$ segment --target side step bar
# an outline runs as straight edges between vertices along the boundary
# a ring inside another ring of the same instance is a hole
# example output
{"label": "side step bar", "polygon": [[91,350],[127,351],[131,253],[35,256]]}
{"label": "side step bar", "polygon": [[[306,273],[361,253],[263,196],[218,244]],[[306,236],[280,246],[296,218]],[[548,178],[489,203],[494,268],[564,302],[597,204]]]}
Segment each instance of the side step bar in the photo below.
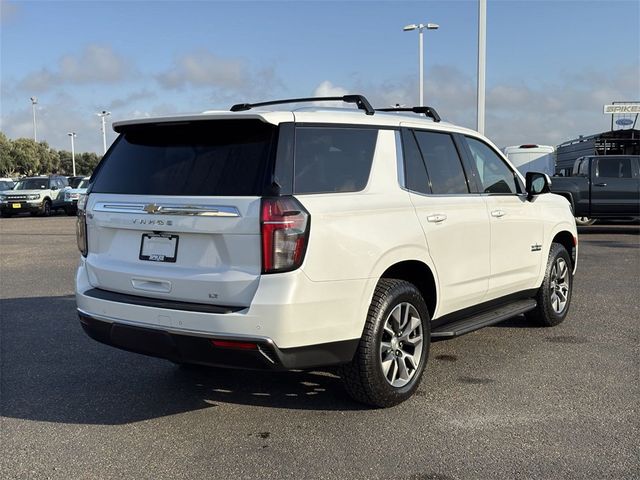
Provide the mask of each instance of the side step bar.
{"label": "side step bar", "polygon": [[517,315],[522,314],[535,308],[537,305],[536,299],[526,299],[498,307],[498,308],[478,314],[474,316],[459,320],[436,327],[431,333],[431,338],[437,339],[454,338],[479,329],[488,326],[495,324]]}

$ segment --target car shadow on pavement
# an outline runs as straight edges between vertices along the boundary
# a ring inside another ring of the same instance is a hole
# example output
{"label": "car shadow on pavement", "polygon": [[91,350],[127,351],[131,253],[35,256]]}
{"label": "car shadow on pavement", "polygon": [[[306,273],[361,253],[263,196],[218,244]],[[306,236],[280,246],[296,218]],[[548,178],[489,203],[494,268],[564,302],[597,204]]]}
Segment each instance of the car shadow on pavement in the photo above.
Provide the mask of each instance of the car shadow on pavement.
{"label": "car shadow on pavement", "polygon": [[615,224],[610,225],[602,224],[598,224],[590,226],[582,226],[577,229],[579,235],[607,234],[628,235],[640,235],[640,226],[636,224]]}
{"label": "car shadow on pavement", "polygon": [[254,405],[272,408],[324,410],[357,410],[368,408],[351,400],[347,395],[338,377],[329,372],[264,372],[198,367],[178,367],[168,361],[122,351],[96,342],[85,335],[78,323],[74,296],[0,299],[2,374],[0,380],[0,415],[5,417],[64,423],[117,425],[213,407],[221,403]]}
{"label": "car shadow on pavement", "polygon": [[492,325],[492,327],[503,328],[510,328],[533,329],[544,328],[534,320],[529,318],[524,315],[517,315],[501,322],[496,324]]}

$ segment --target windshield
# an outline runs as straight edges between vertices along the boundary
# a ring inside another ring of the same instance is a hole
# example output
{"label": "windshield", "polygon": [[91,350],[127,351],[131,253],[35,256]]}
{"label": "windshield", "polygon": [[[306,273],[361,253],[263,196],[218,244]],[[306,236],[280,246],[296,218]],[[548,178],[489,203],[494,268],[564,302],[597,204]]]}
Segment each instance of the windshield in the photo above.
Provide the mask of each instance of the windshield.
{"label": "windshield", "polygon": [[14,185],[14,183],[13,182],[5,181],[0,181],[0,191],[12,189]]}
{"label": "windshield", "polygon": [[25,179],[18,182],[14,189],[17,190],[31,190],[48,189],[48,178],[31,178],[29,179]]}

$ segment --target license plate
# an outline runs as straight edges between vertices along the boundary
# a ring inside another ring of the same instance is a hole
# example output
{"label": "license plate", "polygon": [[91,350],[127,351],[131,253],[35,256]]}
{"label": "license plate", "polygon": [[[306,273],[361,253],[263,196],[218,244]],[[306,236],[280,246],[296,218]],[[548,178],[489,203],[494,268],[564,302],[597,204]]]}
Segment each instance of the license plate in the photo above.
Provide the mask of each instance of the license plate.
{"label": "license plate", "polygon": [[21,208],[21,204],[19,203],[13,203],[12,206],[12,208],[17,209]]}
{"label": "license plate", "polygon": [[145,234],[142,234],[142,236],[139,259],[148,261],[161,262],[176,262],[178,242],[179,238],[178,235],[162,234]]}

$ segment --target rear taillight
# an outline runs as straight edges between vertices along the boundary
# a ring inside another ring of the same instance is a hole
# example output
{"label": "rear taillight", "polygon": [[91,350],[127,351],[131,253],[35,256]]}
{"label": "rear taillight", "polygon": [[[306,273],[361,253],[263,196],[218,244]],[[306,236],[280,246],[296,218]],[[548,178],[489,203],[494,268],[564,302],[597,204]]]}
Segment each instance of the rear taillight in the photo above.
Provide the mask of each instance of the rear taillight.
{"label": "rear taillight", "polygon": [[87,228],[86,227],[86,213],[85,208],[87,201],[87,195],[81,195],[78,201],[77,206],[76,234],[77,238],[77,244],[82,256],[86,257],[88,252]]}
{"label": "rear taillight", "polygon": [[310,216],[298,201],[292,197],[280,197],[276,198],[263,198],[261,205],[262,268],[262,273],[273,273],[289,271],[296,269],[302,264],[307,245],[309,232]]}

